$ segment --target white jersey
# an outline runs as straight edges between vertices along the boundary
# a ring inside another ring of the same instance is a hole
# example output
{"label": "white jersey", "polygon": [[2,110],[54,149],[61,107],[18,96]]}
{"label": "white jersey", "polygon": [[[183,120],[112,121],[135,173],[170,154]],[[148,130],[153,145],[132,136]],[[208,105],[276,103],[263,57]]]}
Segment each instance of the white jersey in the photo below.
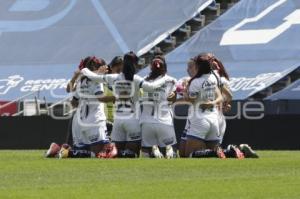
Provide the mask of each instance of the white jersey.
{"label": "white jersey", "polygon": [[136,103],[139,102],[140,92],[140,88],[151,91],[152,90],[158,88],[165,83],[166,79],[165,78],[155,83],[153,83],[146,81],[138,75],[134,75],[133,81],[126,80],[123,73],[119,74],[96,74],[92,72],[87,69],[83,69],[81,73],[96,82],[104,82],[113,88],[113,93],[116,98],[115,109],[116,112],[115,117],[121,116],[128,115],[139,117],[140,106]]}
{"label": "white jersey", "polygon": [[139,109],[136,105],[139,100],[140,92],[140,88],[142,81],[142,80],[139,76],[135,75],[134,76],[133,81],[126,80],[124,74],[122,73],[120,74],[113,74],[105,75],[104,77],[104,81],[108,83],[108,85],[112,87],[114,96],[116,97],[115,108],[115,117],[131,114],[135,115],[138,114]]}
{"label": "white jersey", "polygon": [[199,110],[199,104],[200,106],[202,102],[203,103],[210,101],[214,101],[216,98],[216,89],[218,86],[218,82],[214,74],[206,74],[204,75],[203,75],[199,78],[195,78],[191,83],[188,89],[189,96],[192,97],[196,97],[196,99],[194,103],[195,106],[197,105],[198,107],[193,107],[196,109],[194,110]]}
{"label": "white jersey", "polygon": [[200,106],[201,104],[206,102],[216,100],[216,90],[218,86],[218,82],[214,74],[207,74],[202,76],[199,78],[195,78],[191,83],[189,87],[188,92],[190,97],[195,98],[195,100],[193,104],[194,112],[190,111],[188,119],[187,132],[187,138],[194,138],[209,141],[220,141],[219,121],[218,120],[219,112],[216,107],[210,108],[203,110]]}
{"label": "white jersey", "polygon": [[98,97],[102,95],[104,91],[103,86],[103,84],[94,82],[85,77],[82,77],[77,85],[74,95],[78,100],[79,98],[79,105],[77,110],[77,114],[79,114],[80,119],[84,124],[82,125],[89,124],[94,124],[94,125],[102,121],[106,120],[106,117],[104,111],[104,104],[99,101]]}
{"label": "white jersey", "polygon": [[163,79],[165,80],[164,84],[160,87],[152,90],[143,88],[143,95],[141,98],[141,118],[140,122],[143,123],[160,123],[168,125],[173,125],[173,117],[172,108],[170,104],[167,99],[170,94],[176,90],[176,79],[167,75],[163,76],[160,76],[154,80],[148,81],[153,83],[161,81]]}

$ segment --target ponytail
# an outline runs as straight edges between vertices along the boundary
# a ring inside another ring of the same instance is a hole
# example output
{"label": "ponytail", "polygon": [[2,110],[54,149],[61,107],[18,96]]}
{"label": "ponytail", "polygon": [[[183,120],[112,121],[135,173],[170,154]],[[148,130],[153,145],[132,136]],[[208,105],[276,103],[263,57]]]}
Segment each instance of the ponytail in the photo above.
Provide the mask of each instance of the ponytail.
{"label": "ponytail", "polygon": [[124,55],[123,64],[123,71],[122,71],[124,75],[126,80],[133,81],[134,77],[135,72],[136,74],[136,66],[138,62],[138,58],[135,53],[131,52],[127,53]]}

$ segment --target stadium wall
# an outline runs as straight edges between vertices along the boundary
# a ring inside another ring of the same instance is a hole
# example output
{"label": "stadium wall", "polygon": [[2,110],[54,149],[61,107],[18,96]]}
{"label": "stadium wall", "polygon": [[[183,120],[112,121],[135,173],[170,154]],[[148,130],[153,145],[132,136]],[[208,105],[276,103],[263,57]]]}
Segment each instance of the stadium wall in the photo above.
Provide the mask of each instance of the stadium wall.
{"label": "stadium wall", "polygon": [[[266,115],[265,117],[259,120],[249,120],[244,118],[238,119],[228,120],[227,123],[228,128],[224,140],[224,147],[228,144],[233,144],[248,143],[256,149],[285,150],[295,150],[300,149],[300,138],[299,127],[300,115]],[[70,138],[67,133],[69,129],[69,120],[55,120],[47,116],[39,117],[0,117],[0,149],[46,149],[51,142],[64,143],[68,140],[71,142]],[[175,127],[178,139],[185,125],[185,119],[175,120]]]}
{"label": "stadium wall", "polygon": [[67,136],[69,120],[55,120],[48,116],[32,116],[30,117],[0,117],[0,149],[44,149],[48,147],[50,143],[54,141],[58,143],[65,143]]}

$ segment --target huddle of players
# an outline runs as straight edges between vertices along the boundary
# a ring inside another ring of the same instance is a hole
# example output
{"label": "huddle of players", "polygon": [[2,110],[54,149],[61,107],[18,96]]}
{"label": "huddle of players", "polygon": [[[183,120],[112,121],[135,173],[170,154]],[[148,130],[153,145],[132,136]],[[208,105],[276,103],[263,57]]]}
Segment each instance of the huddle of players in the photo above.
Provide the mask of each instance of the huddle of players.
{"label": "huddle of players", "polygon": [[[229,78],[224,67],[221,62],[209,53],[200,54],[189,61],[187,70],[190,77],[178,81],[174,78],[167,75],[167,65],[163,56],[157,54],[151,62],[149,75],[143,78],[135,74],[138,64],[138,58],[132,51],[122,57],[115,57],[108,68],[104,60],[89,56],[80,62],[79,69],[74,75],[68,86],[67,91],[73,93],[72,105],[77,108],[72,120],[73,148],[66,144],[60,146],[53,142],[46,153],[46,157],[73,158],[95,157],[102,158],[113,158],[117,157],[130,158],[141,157],[170,158],[177,157],[173,146],[177,143],[173,123],[172,102],[190,103],[189,113],[185,129],[180,140],[179,151],[180,157],[193,157],[197,158],[214,157],[224,158],[229,157],[235,157],[240,159],[245,157],[257,157],[256,153],[247,145],[234,146],[230,145],[225,151],[220,148],[225,131],[226,123],[223,111],[230,109],[230,101],[232,97],[228,83]],[[104,103],[114,103],[114,119],[110,140],[107,135],[106,118],[104,107]],[[177,99],[177,93],[183,97]]]}

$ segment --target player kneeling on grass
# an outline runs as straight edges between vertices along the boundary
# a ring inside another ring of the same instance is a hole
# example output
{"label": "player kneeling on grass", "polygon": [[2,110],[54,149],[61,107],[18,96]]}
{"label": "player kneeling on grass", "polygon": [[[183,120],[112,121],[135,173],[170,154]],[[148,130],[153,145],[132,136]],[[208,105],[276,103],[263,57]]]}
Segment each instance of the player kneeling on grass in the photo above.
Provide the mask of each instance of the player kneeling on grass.
{"label": "player kneeling on grass", "polygon": [[226,158],[222,150],[219,146],[220,138],[218,116],[218,111],[216,105],[220,103],[223,99],[220,91],[218,87],[218,83],[215,77],[212,73],[212,68],[211,63],[207,56],[199,55],[194,58],[195,62],[193,66],[197,72],[196,75],[191,78],[188,84],[187,91],[184,95],[184,99],[192,103],[191,111],[190,109],[188,119],[188,125],[186,129],[186,136],[185,157],[202,157],[202,153],[207,149],[211,149],[212,153],[210,155],[215,157]]}
{"label": "player kneeling on grass", "polygon": [[123,64],[123,68],[122,73],[118,74],[114,74],[98,75],[94,73],[87,69],[82,70],[82,74],[86,76],[90,79],[96,82],[102,82],[107,84],[112,87],[115,98],[116,96],[115,109],[115,116],[111,138],[116,145],[118,149],[118,157],[128,158],[132,158],[139,157],[141,137],[141,130],[139,122],[139,112],[140,108],[137,103],[139,102],[140,88],[148,90],[153,90],[159,87],[165,83],[165,79],[154,83],[145,81],[137,75],[135,75],[136,69],[138,62],[138,58],[132,51],[124,55]]}
{"label": "player kneeling on grass", "polygon": [[[74,98],[78,100],[78,106],[76,116],[76,118],[72,121],[77,122],[77,126],[79,135],[77,137],[79,145],[75,146],[83,149],[71,149],[71,147],[64,145],[61,147],[54,143],[52,143],[49,149],[46,154],[46,157],[53,157],[58,155],[61,158],[82,158],[87,157],[110,158],[114,158],[117,154],[117,150],[115,146],[111,143],[107,137],[106,130],[106,117],[104,111],[104,106],[103,102],[111,101],[113,97],[108,97],[103,95],[103,85],[92,81],[86,77],[80,77],[75,93]],[[85,67],[92,71],[96,73],[103,71],[103,67],[106,67],[104,60],[93,57],[91,60],[87,62]]]}
{"label": "player kneeling on grass", "polygon": [[[203,57],[207,57],[211,64],[212,69],[212,73],[215,77],[218,83],[218,88],[220,89],[223,99],[223,101],[219,103],[216,107],[218,111],[218,117],[220,140],[220,144],[223,144],[222,143],[226,129],[226,122],[224,114],[224,112],[229,111],[231,107],[230,105],[232,98],[232,94],[230,90],[229,83],[229,76],[222,62],[216,58],[213,54],[209,53],[203,53],[202,55]],[[242,159],[244,158],[244,155],[239,148],[234,145],[230,145],[228,148],[223,151],[226,157],[229,158],[227,157]],[[211,152],[207,149],[203,155],[208,154]]]}
{"label": "player kneeling on grass", "polygon": [[[150,66],[151,71],[149,75],[145,78],[145,81],[154,82],[160,81],[165,78],[166,82],[161,87],[154,90],[143,89],[143,93],[141,105],[141,122],[140,120],[142,131],[142,147],[143,157],[152,157],[161,158],[164,156],[167,158],[174,158],[174,152],[173,147],[176,143],[176,139],[173,122],[171,102],[170,101],[176,99],[175,87],[176,79],[171,77],[166,74],[167,70],[167,66],[164,58],[160,56],[156,56],[152,61]],[[163,151],[164,155],[161,153],[159,147]]]}
{"label": "player kneeling on grass", "polygon": [[[210,61],[212,66],[213,72],[218,82],[218,86],[222,94],[223,98],[223,102],[217,105],[217,107],[219,114],[218,120],[219,120],[220,142],[221,145],[222,143],[226,128],[226,122],[225,118],[224,113],[230,110],[231,106],[230,105],[232,97],[232,94],[230,90],[229,81],[229,76],[222,62],[213,55],[214,54],[208,53],[204,53],[203,56],[207,56]],[[256,153],[249,145],[245,144],[240,144],[239,146],[233,145],[228,145],[228,147],[224,150],[223,151],[227,159],[228,158],[236,158],[240,159],[247,158],[258,158],[258,155]],[[208,156],[207,155],[213,153],[209,150],[206,150],[203,154],[204,157]]]}

